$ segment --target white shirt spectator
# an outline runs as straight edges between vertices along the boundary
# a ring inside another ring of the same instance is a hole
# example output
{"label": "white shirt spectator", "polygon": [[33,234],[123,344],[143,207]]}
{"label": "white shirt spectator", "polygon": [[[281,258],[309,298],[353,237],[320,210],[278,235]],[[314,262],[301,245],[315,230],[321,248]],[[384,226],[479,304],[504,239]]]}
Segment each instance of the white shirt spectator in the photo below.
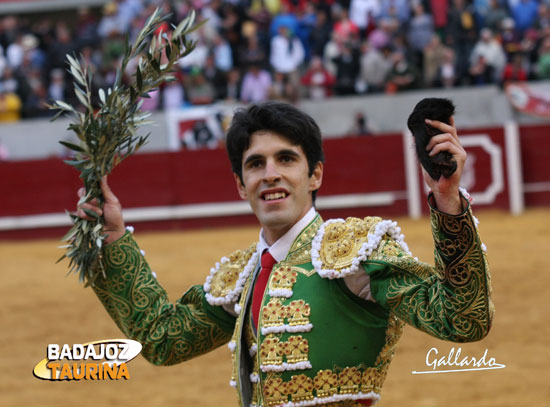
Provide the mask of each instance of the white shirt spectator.
{"label": "white shirt spectator", "polygon": [[350,4],[349,12],[349,16],[352,21],[356,24],[359,29],[364,29],[368,27],[369,21],[369,13],[376,19],[380,13],[380,4],[379,0],[352,0]]}
{"label": "white shirt spectator", "polygon": [[6,54],[8,66],[12,68],[18,68],[22,64],[24,56],[24,50],[20,43],[20,39],[7,47]]}
{"label": "white shirt spectator", "polygon": [[500,42],[494,38],[490,30],[488,29],[483,29],[480,34],[480,39],[475,45],[470,57],[470,64],[474,64],[478,61],[480,56],[484,57],[485,61],[495,70],[495,79],[499,78],[506,64],[506,55]]}
{"label": "white shirt spectator", "polygon": [[271,39],[271,46],[270,65],[278,72],[284,74],[294,72],[300,65],[304,61],[305,55],[303,47],[300,41],[297,37],[288,38],[280,35],[277,35]]}

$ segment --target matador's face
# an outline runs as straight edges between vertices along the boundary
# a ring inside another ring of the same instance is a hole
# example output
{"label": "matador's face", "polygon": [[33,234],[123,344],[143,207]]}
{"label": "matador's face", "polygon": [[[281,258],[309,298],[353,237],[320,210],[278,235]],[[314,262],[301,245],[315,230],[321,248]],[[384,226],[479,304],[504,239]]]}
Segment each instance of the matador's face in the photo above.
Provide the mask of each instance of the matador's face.
{"label": "matador's face", "polygon": [[311,176],[309,174],[307,158],[301,146],[292,144],[288,139],[276,133],[266,130],[256,132],[252,135],[249,148],[243,153],[242,168],[243,183],[236,175],[235,177],[240,196],[249,201],[251,207],[264,230],[264,236],[269,244],[273,243],[303,217],[312,206],[312,192],[321,186],[323,167],[322,163],[317,164]]}

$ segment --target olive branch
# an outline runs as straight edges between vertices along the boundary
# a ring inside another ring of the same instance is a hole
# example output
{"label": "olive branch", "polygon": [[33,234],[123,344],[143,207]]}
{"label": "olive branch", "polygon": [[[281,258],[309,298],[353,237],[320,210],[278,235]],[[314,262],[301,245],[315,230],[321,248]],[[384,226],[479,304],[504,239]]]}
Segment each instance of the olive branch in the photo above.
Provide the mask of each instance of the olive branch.
{"label": "olive branch", "polygon": [[[75,94],[83,108],[79,110],[62,101],[57,101],[48,107],[58,111],[51,121],[66,113],[73,114],[76,120],[70,123],[68,130],[72,130],[80,141],[79,145],[64,141],[59,141],[62,145],[75,152],[74,158],[63,161],[78,170],[87,193],[79,200],[78,205],[95,200],[101,208],[104,202],[99,182],[103,176],[109,174],[115,167],[145,144],[150,134],[141,137],[137,133],[138,128],[153,123],[147,118],[152,114],[140,110],[144,98],[162,83],[176,80],[171,73],[178,59],[189,54],[195,48],[196,42],[188,38],[189,34],[201,26],[204,22],[196,24],[194,10],[174,28],[170,36],[162,32],[155,36],[155,32],[170,15],[161,16],[158,8],[149,18],[132,45],[127,34],[124,55],[117,71],[113,87],[106,90],[98,89],[99,107],[92,106],[92,72],[87,65],[73,56],[66,55],[70,73],[73,78]],[[107,235],[103,231],[104,219],[94,212],[84,208],[85,213],[93,220],[83,219],[72,213],[67,213],[74,224],[61,240],[68,243],[59,247],[67,250],[58,262],[67,257],[70,261],[68,274],[75,272],[79,274],[79,280],[89,285],[93,283],[100,273],[106,274],[101,252],[103,241]],[[124,85],[122,78],[129,62],[134,58],[139,58],[131,83]]]}

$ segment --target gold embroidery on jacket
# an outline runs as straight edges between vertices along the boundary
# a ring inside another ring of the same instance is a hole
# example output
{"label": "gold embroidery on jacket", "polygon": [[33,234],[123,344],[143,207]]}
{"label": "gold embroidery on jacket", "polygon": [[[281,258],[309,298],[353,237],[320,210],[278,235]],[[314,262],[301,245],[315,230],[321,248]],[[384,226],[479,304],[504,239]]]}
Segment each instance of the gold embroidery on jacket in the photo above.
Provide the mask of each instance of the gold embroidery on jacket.
{"label": "gold embroidery on jacket", "polygon": [[319,255],[324,268],[338,270],[351,266],[353,261],[362,245],[368,240],[368,232],[382,219],[375,217],[368,217],[364,219],[354,218],[349,217],[343,222],[337,222],[331,223],[325,226],[325,232]]}
{"label": "gold embroidery on jacket", "polygon": [[260,349],[260,355],[262,364],[267,365],[282,365],[283,361],[283,357],[284,351],[282,344],[280,344],[280,339],[272,335],[268,335],[261,344]]}
{"label": "gold embroidery on jacket", "polygon": [[345,394],[349,393],[353,394],[358,393],[361,380],[361,371],[356,367],[346,367],[338,375],[340,388],[340,394]]}
{"label": "gold embroidery on jacket", "polygon": [[309,305],[303,300],[295,300],[290,302],[288,306],[287,313],[288,322],[290,326],[305,325],[309,323],[309,317],[311,310]]}
{"label": "gold embroidery on jacket", "polygon": [[287,384],[283,382],[282,378],[278,376],[273,375],[269,375],[265,381],[264,386],[263,392],[264,398],[268,406],[273,406],[285,403],[288,401],[287,395],[288,393],[287,388]]}
{"label": "gold embroidery on jacket", "polygon": [[317,216],[308,227],[307,226],[296,239],[290,249],[285,262],[291,265],[295,265],[309,263],[311,258],[310,252],[312,241],[323,221],[320,216]]}
{"label": "gold embroidery on jacket", "polygon": [[288,363],[295,363],[309,360],[308,359],[309,345],[307,339],[303,339],[302,336],[290,336],[287,341],[281,344],[283,348],[286,359]]}
{"label": "gold embroidery on jacket", "polygon": [[330,397],[338,392],[338,378],[337,374],[328,369],[318,371],[314,379],[314,384],[317,396],[318,397]]}
{"label": "gold embroidery on jacket", "polygon": [[291,291],[293,287],[297,280],[297,272],[293,270],[293,266],[283,265],[273,269],[273,274],[270,281],[270,290],[289,290]]}
{"label": "gold embroidery on jacket", "polygon": [[304,374],[292,376],[291,380],[287,384],[287,392],[291,395],[291,399],[294,403],[303,401],[307,400],[311,400],[314,398],[313,393],[313,380]]}
{"label": "gold embroidery on jacket", "polygon": [[254,244],[245,250],[238,250],[229,255],[228,261],[219,263],[219,268],[212,277],[210,284],[210,294],[214,297],[224,297],[235,289],[239,276],[256,250],[256,244]]}
{"label": "gold embroidery on jacket", "polygon": [[287,307],[283,305],[279,298],[271,298],[269,302],[263,307],[262,312],[263,319],[262,320],[262,325],[265,327],[283,326],[287,313]]}

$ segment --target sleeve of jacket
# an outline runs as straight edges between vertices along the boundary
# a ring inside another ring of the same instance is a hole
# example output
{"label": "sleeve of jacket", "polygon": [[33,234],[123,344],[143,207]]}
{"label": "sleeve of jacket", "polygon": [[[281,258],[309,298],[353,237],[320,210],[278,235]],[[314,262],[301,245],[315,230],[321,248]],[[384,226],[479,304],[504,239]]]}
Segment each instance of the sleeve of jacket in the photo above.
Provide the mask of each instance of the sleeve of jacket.
{"label": "sleeve of jacket", "polygon": [[104,248],[104,259],[106,267],[106,277],[100,276],[93,285],[93,289],[111,317],[126,336],[142,343],[142,354],[147,360],[156,365],[172,365],[205,353],[229,341],[235,324],[235,318],[231,316],[220,307],[210,305],[206,300],[202,286],[193,286],[174,304],[170,303],[165,291],[153,275],[131,234],[127,233],[121,238]]}
{"label": "sleeve of jacket", "polygon": [[407,323],[440,339],[458,342],[467,342],[479,340],[486,336],[490,329],[494,308],[491,298],[490,274],[483,245],[478,234],[476,222],[467,203],[464,199],[467,209],[460,215],[449,215],[431,208],[431,224],[435,247],[435,267],[417,260],[404,252],[402,248],[391,239],[385,239],[376,252],[362,265],[370,277],[371,293],[375,301],[391,311]]}

